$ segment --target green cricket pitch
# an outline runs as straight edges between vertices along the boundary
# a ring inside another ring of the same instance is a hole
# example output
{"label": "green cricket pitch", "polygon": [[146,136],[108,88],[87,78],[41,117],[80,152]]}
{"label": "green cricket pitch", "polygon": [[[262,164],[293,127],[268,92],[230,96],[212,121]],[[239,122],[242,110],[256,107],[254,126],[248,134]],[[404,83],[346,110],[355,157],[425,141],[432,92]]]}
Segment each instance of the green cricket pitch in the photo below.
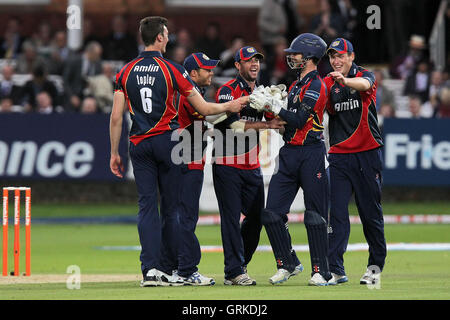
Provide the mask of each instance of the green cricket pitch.
{"label": "green cricket pitch", "polygon": [[[199,267],[200,272],[215,278],[216,284],[210,287],[167,287],[139,288],[140,274],[139,251],[118,251],[98,250],[102,246],[139,246],[137,230],[136,225],[122,224],[101,225],[95,224],[73,225],[49,225],[37,224],[32,226],[32,277],[0,277],[0,300],[109,300],[113,299],[178,300],[331,300],[344,300],[445,300],[450,299],[450,251],[389,251],[379,287],[369,287],[359,284],[359,279],[364,272],[367,264],[368,253],[364,251],[347,252],[344,258],[349,282],[341,285],[326,287],[309,287],[307,283],[309,279],[311,267],[308,252],[299,252],[298,255],[305,267],[305,271],[283,284],[275,286],[269,284],[268,279],[276,272],[274,259],[271,252],[256,252],[248,268],[249,275],[257,280],[257,285],[252,287],[223,286],[223,252],[204,252]],[[450,225],[385,225],[387,243],[450,243]],[[198,226],[197,233],[201,245],[221,245],[219,226]],[[290,230],[294,244],[307,244],[306,232],[303,224],[290,224]],[[358,243],[365,242],[361,226],[353,224],[349,243]],[[79,287],[73,285],[74,270],[80,270]],[[263,228],[260,245],[270,244]],[[12,270],[12,250],[10,250],[10,269]],[[24,265],[23,257],[21,264],[22,270]],[[10,244],[13,237],[10,231]]]}

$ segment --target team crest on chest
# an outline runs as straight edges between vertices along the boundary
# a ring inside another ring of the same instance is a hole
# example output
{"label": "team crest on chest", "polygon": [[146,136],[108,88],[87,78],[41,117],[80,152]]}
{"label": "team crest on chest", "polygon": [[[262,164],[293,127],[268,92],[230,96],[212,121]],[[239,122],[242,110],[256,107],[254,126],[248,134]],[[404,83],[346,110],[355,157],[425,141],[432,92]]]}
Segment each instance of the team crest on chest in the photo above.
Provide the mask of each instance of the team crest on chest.
{"label": "team crest on chest", "polygon": [[295,95],[293,99],[293,103],[296,103],[298,99],[298,95]]}
{"label": "team crest on chest", "polygon": [[340,89],[339,88],[335,88],[334,91],[337,95],[340,91]]}

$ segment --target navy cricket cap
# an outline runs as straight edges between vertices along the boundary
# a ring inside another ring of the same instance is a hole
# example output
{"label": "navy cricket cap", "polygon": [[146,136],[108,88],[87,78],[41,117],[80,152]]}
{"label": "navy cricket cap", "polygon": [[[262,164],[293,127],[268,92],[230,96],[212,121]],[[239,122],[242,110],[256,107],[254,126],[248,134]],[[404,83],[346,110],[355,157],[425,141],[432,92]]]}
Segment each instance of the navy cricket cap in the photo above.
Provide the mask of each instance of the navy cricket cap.
{"label": "navy cricket cap", "polygon": [[235,61],[238,62],[242,60],[246,61],[256,56],[260,57],[260,59],[264,59],[264,55],[258,52],[254,47],[250,46],[245,46],[238,50],[235,55]]}
{"label": "navy cricket cap", "polygon": [[332,49],[340,54],[347,53],[352,53],[353,51],[353,47],[350,41],[347,40],[343,38],[336,38],[331,44],[327,50],[327,54],[329,54]]}
{"label": "navy cricket cap", "polygon": [[219,62],[221,60],[214,60],[209,58],[206,54],[202,53],[194,53],[190,55],[184,60],[183,67],[189,72],[201,68],[210,70],[215,68]]}

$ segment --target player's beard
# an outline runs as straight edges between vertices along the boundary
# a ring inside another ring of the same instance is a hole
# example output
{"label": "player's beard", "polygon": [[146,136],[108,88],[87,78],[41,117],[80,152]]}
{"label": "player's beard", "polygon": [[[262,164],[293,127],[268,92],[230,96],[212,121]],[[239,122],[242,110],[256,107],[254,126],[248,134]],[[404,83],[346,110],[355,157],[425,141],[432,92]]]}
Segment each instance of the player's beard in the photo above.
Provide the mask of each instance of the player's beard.
{"label": "player's beard", "polygon": [[206,87],[211,85],[213,74],[209,72],[205,72],[205,70],[199,69],[196,74],[197,76],[196,82],[198,86],[202,87]]}
{"label": "player's beard", "polygon": [[241,74],[241,75],[246,81],[251,82],[255,82],[257,79],[257,77],[253,77],[250,75],[250,71],[248,71]]}
{"label": "player's beard", "polygon": [[198,82],[198,85],[201,87],[206,87],[211,85],[212,77],[213,76],[208,76],[203,78]]}

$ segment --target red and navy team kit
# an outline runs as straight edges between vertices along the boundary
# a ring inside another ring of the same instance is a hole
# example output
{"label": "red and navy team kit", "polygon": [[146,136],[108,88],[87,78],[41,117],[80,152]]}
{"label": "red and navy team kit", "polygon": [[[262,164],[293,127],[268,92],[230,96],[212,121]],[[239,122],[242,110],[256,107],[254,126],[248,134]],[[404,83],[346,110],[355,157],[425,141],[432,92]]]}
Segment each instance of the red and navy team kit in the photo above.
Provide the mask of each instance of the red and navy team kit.
{"label": "red and navy team kit", "polygon": [[[238,113],[233,114],[225,120],[213,127],[221,133],[222,140],[215,138],[213,151],[214,161],[212,166],[214,187],[218,203],[221,220],[221,232],[225,263],[224,271],[226,279],[231,279],[245,272],[244,269],[251,259],[258,245],[262,226],[260,219],[261,212],[264,207],[264,183],[258,158],[259,148],[259,135],[257,131],[250,130],[251,139],[247,137],[249,133],[233,133],[229,126],[236,121],[243,120],[253,122],[263,120],[264,113],[247,106]],[[216,102],[225,102],[251,94],[252,90],[246,81],[240,75],[221,86],[216,94]],[[241,212],[245,217],[240,225]],[[236,141],[245,142],[240,144]]]}
{"label": "red and navy team kit", "polygon": [[[265,212],[280,216],[285,223],[291,205],[299,188],[303,188],[306,209],[316,212],[326,220],[328,215],[328,184],[324,161],[326,153],[323,141],[323,113],[328,95],[328,111],[330,115],[330,149],[329,154],[330,170],[331,204],[330,269],[337,274],[344,274],[342,257],[348,241],[349,228],[347,203],[353,191],[364,225],[364,232],[371,247],[369,263],[383,267],[386,253],[381,206],[381,137],[376,120],[375,100],[376,86],[372,73],[353,65],[348,77],[360,76],[369,80],[373,86],[368,92],[359,92],[335,83],[331,78],[320,79],[315,70],[292,85],[289,91],[288,110],[280,111],[280,117],[287,122],[283,137],[285,144],[280,150],[278,170],[271,179]],[[160,52],[144,51],[135,59],[125,65],[116,76],[116,90],[123,92],[132,122],[129,149],[139,197],[138,232],[142,248],[140,256],[142,273],[154,267],[169,274],[182,265],[177,248],[181,241],[192,244],[185,252],[197,252],[193,264],[186,266],[185,275],[194,272],[199,260],[199,243],[184,237],[178,218],[182,194],[188,197],[199,197],[203,180],[204,158],[194,159],[187,164],[179,165],[172,161],[172,151],[178,142],[172,139],[173,131],[179,128],[178,113],[182,114],[182,127],[195,131],[194,123],[204,119],[184,99],[195,89],[195,85],[183,67],[162,57]],[[231,150],[226,147],[227,139],[215,140],[213,172],[214,185],[221,216],[221,230],[225,260],[225,277],[229,279],[243,273],[258,245],[261,228],[261,213],[264,208],[264,185],[258,158],[259,141],[245,138],[245,145],[235,144]],[[216,97],[216,102],[224,102],[252,93],[248,84],[239,76],[220,88]],[[264,114],[248,106],[214,127],[226,136],[226,131],[235,120],[261,121]],[[192,174],[189,193],[180,181],[180,177],[188,172]],[[295,252],[289,251],[290,258],[281,257],[297,265]],[[186,212],[198,212],[198,201],[195,208],[184,208]],[[307,112],[301,107],[302,103],[310,106],[311,110]],[[241,226],[238,222],[242,211],[245,217]],[[203,135],[205,128],[202,124],[197,127]],[[160,201],[160,213],[158,213],[158,193],[159,189]],[[194,216],[191,223],[195,225],[197,221]]]}
{"label": "red and navy team kit", "polygon": [[347,247],[350,231],[348,205],[353,192],[355,196],[355,200],[362,223],[364,234],[369,245],[369,255],[368,266],[377,266],[382,270],[384,266],[386,255],[386,243],[384,235],[384,224],[381,203],[382,171],[382,155],[381,148],[383,144],[377,121],[376,104],[376,91],[377,85],[373,73],[353,63],[348,74],[348,78],[361,77],[369,81],[371,86],[369,90],[361,92],[337,83],[330,76],[324,79],[329,92],[327,107],[329,115],[330,148],[328,157],[330,174],[330,225],[333,231],[329,236],[329,261],[331,271],[339,275],[345,275],[343,255]]}
{"label": "red and navy team kit", "polygon": [[[178,267],[178,261],[179,225],[178,220],[181,189],[180,178],[182,174],[181,166],[174,164],[171,158],[171,153],[177,142],[171,139],[173,131],[179,127],[176,108],[174,104],[174,97],[176,92],[187,97],[194,89],[193,83],[183,67],[162,57],[161,53],[156,51],[144,51],[137,58],[125,65],[116,77],[116,89],[124,93],[132,123],[129,135],[130,142],[129,151],[139,198],[138,231],[142,248],[140,256],[142,273],[145,275],[148,270],[155,268],[169,274]],[[160,197],[160,209],[158,214],[158,189]]]}
{"label": "red and navy team kit", "polygon": [[289,90],[287,110],[281,109],[279,117],[287,122],[283,136],[285,144],[279,151],[278,168],[270,180],[266,206],[262,215],[262,220],[270,240],[278,268],[282,268],[291,272],[301,264],[292,247],[291,238],[287,225],[288,219],[287,215],[299,189],[301,186],[304,194],[305,212],[305,225],[307,230],[311,261],[313,272],[320,272],[324,277],[329,278],[327,258],[327,243],[326,222],[328,214],[328,182],[325,167],[326,150],[323,138],[323,114],[326,105],[327,91],[325,84],[315,69],[292,84]]}
{"label": "red and navy team kit", "polygon": [[[198,239],[195,234],[199,211],[199,203],[204,177],[205,153],[207,142],[203,138],[206,130],[205,117],[195,110],[195,108],[187,101],[186,97],[180,94],[176,98],[181,133],[180,136],[181,143],[185,146],[183,156],[184,161],[181,165],[182,174],[180,183],[182,188],[180,196],[180,209],[182,213],[179,218],[179,238],[182,240],[179,242],[178,267],[178,274],[183,277],[187,277],[197,271],[201,258],[201,249]],[[194,83],[196,89],[204,96],[205,90],[199,87]]]}

